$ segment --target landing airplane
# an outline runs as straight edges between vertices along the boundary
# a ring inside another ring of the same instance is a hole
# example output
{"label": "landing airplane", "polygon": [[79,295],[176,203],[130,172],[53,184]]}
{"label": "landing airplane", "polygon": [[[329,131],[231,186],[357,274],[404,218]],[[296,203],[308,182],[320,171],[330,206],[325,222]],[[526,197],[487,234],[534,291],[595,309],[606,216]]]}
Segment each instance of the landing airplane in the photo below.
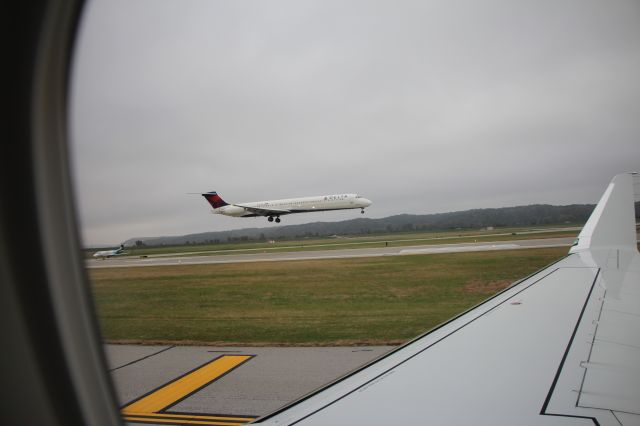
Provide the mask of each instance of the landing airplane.
{"label": "landing airplane", "polygon": [[99,251],[94,254],[93,257],[96,258],[103,258],[101,259],[108,258],[124,254],[124,246],[122,243],[119,248],[110,250]]}
{"label": "landing airplane", "polygon": [[247,217],[266,216],[269,222],[280,222],[280,216],[288,214],[349,209],[361,209],[361,213],[364,213],[364,209],[373,203],[369,200],[356,194],[340,194],[316,196],[297,198],[230,204],[224,201],[216,191],[201,194],[209,203],[213,209],[213,213],[236,217]]}

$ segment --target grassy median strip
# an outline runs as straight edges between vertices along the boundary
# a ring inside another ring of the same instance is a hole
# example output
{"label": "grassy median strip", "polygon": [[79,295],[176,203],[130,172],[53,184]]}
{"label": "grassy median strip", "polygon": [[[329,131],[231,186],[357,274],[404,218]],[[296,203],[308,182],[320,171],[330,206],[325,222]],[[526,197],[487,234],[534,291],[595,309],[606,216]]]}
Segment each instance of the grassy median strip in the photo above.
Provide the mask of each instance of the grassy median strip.
{"label": "grassy median strip", "polygon": [[194,343],[221,345],[321,345],[392,344],[406,341],[485,299],[508,285],[565,255],[568,249],[564,247],[526,250],[325,260],[203,265],[93,269],[89,271],[103,337],[108,341]]}

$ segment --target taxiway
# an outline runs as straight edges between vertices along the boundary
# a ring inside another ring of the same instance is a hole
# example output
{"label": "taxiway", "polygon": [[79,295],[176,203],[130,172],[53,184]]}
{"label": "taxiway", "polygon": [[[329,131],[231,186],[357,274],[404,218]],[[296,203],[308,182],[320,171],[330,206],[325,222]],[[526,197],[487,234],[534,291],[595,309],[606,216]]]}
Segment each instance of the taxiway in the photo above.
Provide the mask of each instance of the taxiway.
{"label": "taxiway", "polygon": [[212,425],[242,424],[269,413],[330,382],[389,351],[392,346],[356,347],[292,347],[268,348],[246,347],[172,346],[106,345],[105,349],[110,371],[124,420],[129,422],[153,424],[165,424],[169,422]]}

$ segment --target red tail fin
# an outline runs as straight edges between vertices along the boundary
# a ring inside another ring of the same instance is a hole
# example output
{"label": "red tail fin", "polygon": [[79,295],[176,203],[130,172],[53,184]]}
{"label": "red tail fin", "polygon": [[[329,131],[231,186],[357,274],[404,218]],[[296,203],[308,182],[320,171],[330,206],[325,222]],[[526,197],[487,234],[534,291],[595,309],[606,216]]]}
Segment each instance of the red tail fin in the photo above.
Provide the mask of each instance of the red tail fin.
{"label": "red tail fin", "polygon": [[207,193],[201,194],[209,203],[214,209],[215,209],[228,205],[215,191],[212,191]]}

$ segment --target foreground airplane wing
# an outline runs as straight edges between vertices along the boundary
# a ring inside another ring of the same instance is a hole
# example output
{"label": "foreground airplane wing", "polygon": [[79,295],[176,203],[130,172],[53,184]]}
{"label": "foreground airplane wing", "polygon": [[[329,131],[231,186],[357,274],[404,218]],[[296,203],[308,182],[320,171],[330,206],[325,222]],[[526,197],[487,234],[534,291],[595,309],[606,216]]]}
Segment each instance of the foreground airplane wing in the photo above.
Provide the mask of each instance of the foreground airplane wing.
{"label": "foreground airplane wing", "polygon": [[634,208],[633,174],[621,174],[612,181],[567,257],[524,279],[477,306],[368,365],[256,422],[265,424],[336,425],[378,424],[515,425],[640,425],[640,256],[637,250]]}

